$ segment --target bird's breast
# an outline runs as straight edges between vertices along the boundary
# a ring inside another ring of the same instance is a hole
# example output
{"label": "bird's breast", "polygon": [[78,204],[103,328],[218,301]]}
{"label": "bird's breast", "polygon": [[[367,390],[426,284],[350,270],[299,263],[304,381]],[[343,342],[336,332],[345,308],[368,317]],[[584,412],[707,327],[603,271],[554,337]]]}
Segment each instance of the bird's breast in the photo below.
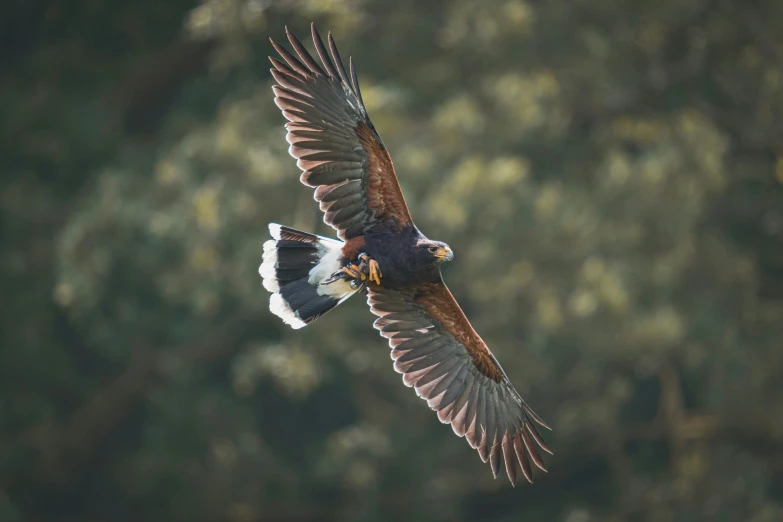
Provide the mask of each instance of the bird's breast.
{"label": "bird's breast", "polygon": [[428,281],[431,277],[429,267],[422,267],[417,257],[416,245],[419,237],[415,231],[403,230],[402,233],[388,232],[384,231],[365,234],[365,245],[367,254],[378,262],[383,275],[381,285],[387,287],[409,286]]}

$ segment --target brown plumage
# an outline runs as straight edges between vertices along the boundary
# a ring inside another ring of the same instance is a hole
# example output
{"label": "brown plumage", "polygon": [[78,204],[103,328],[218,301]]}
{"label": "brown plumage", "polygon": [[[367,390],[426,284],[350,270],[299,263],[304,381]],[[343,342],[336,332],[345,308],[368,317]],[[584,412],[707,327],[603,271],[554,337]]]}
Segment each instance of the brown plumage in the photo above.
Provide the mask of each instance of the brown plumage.
{"label": "brown plumage", "polygon": [[395,370],[402,374],[404,383],[415,388],[418,395],[427,401],[442,422],[451,424],[456,435],[466,437],[471,447],[477,449],[484,462],[490,461],[494,475],[498,476],[500,456],[503,452],[506,471],[512,483],[516,482],[516,462],[520,465],[526,479],[532,481],[530,460],[543,471],[547,470],[536,446],[551,454],[534,424],[548,427],[523,401],[486,345],[472,327],[448,289],[442,281],[435,283],[424,283],[404,289],[386,289],[371,284],[368,293],[368,302],[373,313],[379,317],[373,325],[389,340]]}
{"label": "brown plumage", "polygon": [[270,57],[274,67],[271,71],[279,85],[273,87],[275,102],[289,121],[286,125],[290,153],[303,171],[301,182],[315,188],[315,199],[320,202],[320,209],[326,213],[325,222],[336,229],[341,240],[362,235],[362,226],[368,222],[390,221],[401,227],[413,225],[396,176],[390,156],[369,119],[362,103],[358,83],[352,73],[353,83],[349,82],[330,33],[328,39],[337,69],[330,61],[319,35],[313,25],[313,39],[326,70],[320,68],[292,33],[286,30],[288,38],[302,62],[293,57],[285,48],[272,41],[273,45],[286,63]]}
{"label": "brown plumage", "polygon": [[[313,25],[312,40],[321,63],[317,63],[295,36],[285,29],[296,56],[277,43],[271,42],[283,61],[272,58],[275,102],[288,120],[286,126],[289,151],[302,171],[301,182],[315,189],[314,197],[324,214],[324,221],[335,229],[342,242],[271,224],[274,239],[266,243],[261,271],[265,287],[273,293],[269,308],[296,329],[310,323],[356,292],[363,289],[376,319],[373,326],[389,341],[394,368],[439,417],[470,444],[490,466],[496,478],[503,466],[512,484],[516,482],[518,469],[532,483],[532,466],[546,470],[539,450],[551,453],[535,425],[549,428],[520,397],[491,351],[471,325],[441,277],[440,264],[453,258],[446,244],[427,239],[414,224],[399,185],[389,153],[366,113],[352,61],[347,74],[330,33],[328,37],[329,53]],[[376,269],[381,283],[366,279]]]}

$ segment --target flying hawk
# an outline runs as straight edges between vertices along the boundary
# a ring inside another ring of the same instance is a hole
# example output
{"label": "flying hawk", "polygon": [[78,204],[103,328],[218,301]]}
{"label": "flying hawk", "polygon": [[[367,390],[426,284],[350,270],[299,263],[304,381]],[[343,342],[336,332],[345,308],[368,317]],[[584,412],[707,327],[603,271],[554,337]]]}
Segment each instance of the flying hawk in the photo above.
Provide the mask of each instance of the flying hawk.
{"label": "flying hawk", "polygon": [[273,239],[264,244],[263,261],[259,269],[265,288],[271,292],[270,310],[293,328],[302,328],[361,290],[377,318],[373,325],[389,342],[395,370],[402,374],[403,382],[429,403],[443,423],[450,423],[454,432],[478,451],[483,463],[489,461],[495,479],[503,463],[512,485],[517,480],[517,463],[527,481],[532,481],[532,464],[546,471],[539,449],[551,454],[535,424],[550,429],[523,400],[483,340],[472,327],[441,277],[440,265],[454,257],[446,243],[428,239],[416,227],[409,212],[388,152],[366,113],[352,59],[346,72],[331,34],[327,38],[331,57],[313,24],[311,30],[320,65],[287,28],[286,35],[297,56],[271,40],[282,61],[271,57],[275,102],[285,115],[289,152],[303,172],[300,182],[315,189],[314,197],[324,214],[324,222],[336,229],[339,240],[319,236],[275,224],[269,226]]}

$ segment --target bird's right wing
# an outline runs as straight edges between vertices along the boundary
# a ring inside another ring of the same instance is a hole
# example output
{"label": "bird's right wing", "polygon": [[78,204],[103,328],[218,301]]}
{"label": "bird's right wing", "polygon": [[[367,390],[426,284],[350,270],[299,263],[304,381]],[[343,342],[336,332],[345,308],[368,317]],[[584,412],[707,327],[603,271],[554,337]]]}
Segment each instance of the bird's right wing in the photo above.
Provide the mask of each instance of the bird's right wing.
{"label": "bird's right wing", "polygon": [[272,44],[283,60],[270,57],[273,67],[275,102],[289,121],[286,125],[289,151],[302,171],[301,182],[316,189],[314,196],[325,214],[324,221],[336,229],[340,238],[346,240],[359,236],[380,222],[399,229],[413,223],[389,155],[366,113],[352,60],[349,64],[350,78],[343,65],[332,36],[328,35],[331,60],[314,24],[311,28],[314,45],[323,67],[316,62],[296,37],[286,29],[288,39],[298,58],[273,40]]}
{"label": "bird's right wing", "polygon": [[441,281],[398,289],[388,289],[373,285],[368,286],[368,303],[373,313],[378,316],[373,326],[389,341],[395,370],[402,374],[404,383],[413,387],[419,396],[427,401],[430,408],[436,411],[441,422],[450,423],[457,436],[465,436],[469,444],[478,451],[483,462],[489,461],[494,475],[499,476],[501,457],[511,484],[516,482],[518,464],[527,480],[532,482],[531,460],[541,470],[547,471],[538,449],[551,453],[534,424],[549,428],[521,398],[489,349],[470,324],[448,288]]}

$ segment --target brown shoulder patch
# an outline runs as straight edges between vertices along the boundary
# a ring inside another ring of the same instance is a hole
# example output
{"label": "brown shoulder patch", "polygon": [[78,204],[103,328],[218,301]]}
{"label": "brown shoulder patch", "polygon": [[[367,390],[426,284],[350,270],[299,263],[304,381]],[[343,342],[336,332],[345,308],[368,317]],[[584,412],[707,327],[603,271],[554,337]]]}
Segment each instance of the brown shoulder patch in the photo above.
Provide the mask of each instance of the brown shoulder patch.
{"label": "brown shoulder patch", "polygon": [[344,257],[350,260],[355,260],[362,251],[364,247],[365,243],[363,236],[358,236],[350,239],[346,241],[342,248],[342,252]]}
{"label": "brown shoulder patch", "polygon": [[366,122],[362,121],[358,124],[355,131],[368,156],[366,187],[367,195],[367,207],[375,212],[375,217],[381,220],[392,219],[401,227],[413,222],[400,187],[389,153]]}
{"label": "brown shoulder patch", "polygon": [[434,319],[460,343],[464,346],[472,358],[474,364],[481,373],[496,382],[504,380],[504,374],[487,346],[471,325],[448,288],[444,284],[432,283],[418,285],[414,301],[423,307],[426,312]]}

